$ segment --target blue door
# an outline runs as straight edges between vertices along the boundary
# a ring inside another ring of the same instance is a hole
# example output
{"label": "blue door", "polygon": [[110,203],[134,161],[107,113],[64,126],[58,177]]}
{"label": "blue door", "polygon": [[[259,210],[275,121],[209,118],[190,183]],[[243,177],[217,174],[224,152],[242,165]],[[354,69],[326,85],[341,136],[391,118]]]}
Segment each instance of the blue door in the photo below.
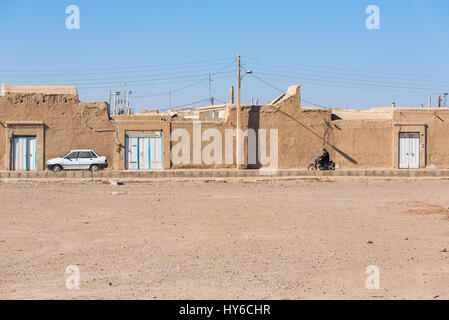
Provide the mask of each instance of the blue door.
{"label": "blue door", "polygon": [[125,154],[126,160],[126,170],[151,170],[162,169],[162,137],[132,137],[126,136],[126,148]]}
{"label": "blue door", "polygon": [[36,136],[15,136],[13,139],[13,171],[37,171],[37,158],[36,160],[37,149]]}

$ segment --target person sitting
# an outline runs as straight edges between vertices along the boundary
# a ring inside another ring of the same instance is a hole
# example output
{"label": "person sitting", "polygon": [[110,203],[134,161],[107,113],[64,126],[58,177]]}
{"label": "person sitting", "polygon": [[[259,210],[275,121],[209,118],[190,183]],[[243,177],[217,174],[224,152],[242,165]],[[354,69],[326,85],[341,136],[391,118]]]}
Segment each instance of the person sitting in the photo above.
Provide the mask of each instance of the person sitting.
{"label": "person sitting", "polygon": [[330,156],[327,150],[325,149],[323,149],[322,154],[320,158],[320,159],[319,163],[321,167],[327,168],[328,165],[330,161]]}

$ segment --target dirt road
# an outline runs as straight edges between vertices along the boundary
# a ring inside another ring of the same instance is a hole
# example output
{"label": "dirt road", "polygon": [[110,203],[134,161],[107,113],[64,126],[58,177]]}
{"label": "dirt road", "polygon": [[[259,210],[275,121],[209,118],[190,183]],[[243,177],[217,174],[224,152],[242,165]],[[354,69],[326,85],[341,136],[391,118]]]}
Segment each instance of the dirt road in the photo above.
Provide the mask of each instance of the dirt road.
{"label": "dirt road", "polygon": [[[178,182],[114,185],[98,183],[0,183],[0,299],[48,298],[53,299],[245,299],[351,299],[405,299],[449,299],[449,209],[448,183],[444,181],[355,181],[321,182],[311,180],[250,183]],[[365,283],[367,277],[366,268],[371,265],[378,266],[380,274],[379,289],[367,289]],[[80,271],[79,289],[66,289],[67,269],[72,264]]]}

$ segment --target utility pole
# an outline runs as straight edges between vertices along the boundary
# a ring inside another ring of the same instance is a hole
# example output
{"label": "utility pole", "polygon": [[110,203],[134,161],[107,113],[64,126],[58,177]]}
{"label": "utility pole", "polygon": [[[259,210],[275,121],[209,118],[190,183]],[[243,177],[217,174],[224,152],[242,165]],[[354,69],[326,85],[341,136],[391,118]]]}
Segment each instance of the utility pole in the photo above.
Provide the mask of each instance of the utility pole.
{"label": "utility pole", "polygon": [[230,88],[230,104],[234,104],[234,88],[232,85]]}
{"label": "utility pole", "polygon": [[441,96],[438,96],[438,108],[441,108]]}
{"label": "utility pole", "polygon": [[117,92],[114,92],[113,99],[113,115],[116,115],[117,113],[116,105],[117,103]]}
{"label": "utility pole", "polygon": [[431,96],[429,96],[428,104],[428,108],[431,108]]}
{"label": "utility pole", "polygon": [[112,91],[110,90],[109,99],[108,110],[109,116],[111,113],[111,109],[112,95]]}
{"label": "utility pole", "polygon": [[214,105],[214,100],[212,96],[211,82],[214,80],[211,78],[211,74],[209,72],[209,76],[208,80],[209,84],[209,90],[210,98],[209,98],[211,106],[212,105]]}
{"label": "utility pole", "polygon": [[443,108],[447,107],[446,106],[446,102],[448,94],[449,93],[443,93]]}
{"label": "utility pole", "polygon": [[123,114],[126,114],[127,107],[128,105],[128,91],[125,91],[125,103],[123,105]]}
{"label": "utility pole", "polygon": [[171,91],[167,92],[169,93],[169,104],[170,110],[172,106],[171,95]]}
{"label": "utility pole", "polygon": [[130,115],[129,99],[129,98],[132,93],[132,91],[127,91],[127,97],[126,102],[127,100],[126,110],[126,114]]}
{"label": "utility pole", "polygon": [[236,168],[240,170],[240,162],[239,164],[240,156],[240,150],[241,122],[241,117],[240,113],[241,103],[241,59],[240,54],[238,54],[237,59],[237,99],[236,120],[236,131],[237,129],[236,136]]}
{"label": "utility pole", "polygon": [[123,104],[122,111],[123,109],[122,114],[125,114],[126,112],[126,108],[128,96],[127,90],[126,89],[128,84],[127,83],[126,81],[124,84],[123,82],[124,94],[123,92],[124,98]]}

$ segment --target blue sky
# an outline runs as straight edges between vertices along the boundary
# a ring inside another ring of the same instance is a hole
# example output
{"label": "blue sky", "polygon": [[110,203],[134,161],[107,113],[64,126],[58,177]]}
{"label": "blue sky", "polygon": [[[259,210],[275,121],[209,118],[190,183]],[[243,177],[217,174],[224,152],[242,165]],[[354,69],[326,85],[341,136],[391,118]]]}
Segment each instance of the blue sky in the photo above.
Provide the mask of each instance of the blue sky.
{"label": "blue sky", "polygon": [[[435,102],[438,95],[449,91],[449,0],[332,1],[252,1],[150,1],[60,0],[48,1],[2,0],[0,4],[0,82],[14,84],[77,84],[82,101],[108,101],[110,90],[123,90],[123,83],[128,83],[127,88],[133,91],[132,106],[136,109],[166,108],[170,105],[169,91],[173,91],[170,104],[177,106],[209,98],[208,73],[213,73],[212,92],[217,101],[228,101],[230,85],[235,85],[235,57],[240,52],[244,67],[253,71],[256,77],[249,75],[243,79],[242,102],[249,103],[252,96],[263,103],[277,96],[290,85],[301,83],[303,99],[323,106],[361,109],[390,105],[393,100],[399,106],[416,106],[427,101],[430,94]],[[65,26],[67,5],[77,5],[80,10],[80,30],[68,30]],[[380,10],[380,30],[367,30],[365,7],[376,4]]]}

